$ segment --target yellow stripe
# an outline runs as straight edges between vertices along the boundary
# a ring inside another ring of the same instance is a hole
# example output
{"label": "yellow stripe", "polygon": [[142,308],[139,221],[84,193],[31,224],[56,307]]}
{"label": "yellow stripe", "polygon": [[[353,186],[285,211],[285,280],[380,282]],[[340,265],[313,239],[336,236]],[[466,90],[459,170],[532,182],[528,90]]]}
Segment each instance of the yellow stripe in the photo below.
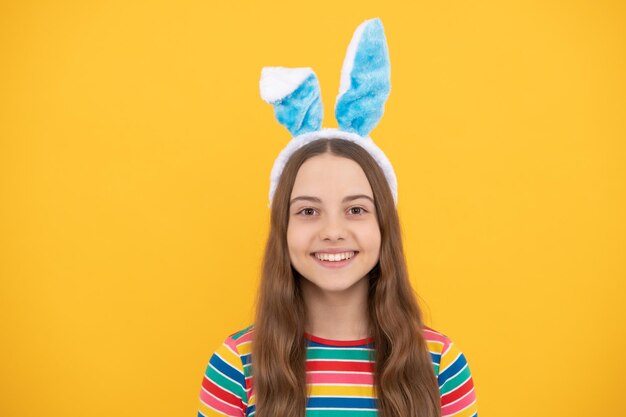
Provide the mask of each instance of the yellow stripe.
{"label": "yellow stripe", "polygon": [[427,348],[430,352],[434,353],[441,354],[441,353],[443,349],[443,344],[442,342],[432,341],[427,341]]}
{"label": "yellow stripe", "polygon": [[337,385],[309,385],[309,395],[316,396],[354,396],[375,398],[374,388],[372,386],[362,385],[351,385],[347,386]]}
{"label": "yellow stripe", "polygon": [[246,355],[251,353],[252,347],[252,342],[250,341],[246,342],[244,342],[237,345],[237,349],[242,356]]}
{"label": "yellow stripe", "polygon": [[443,372],[456,358],[458,356],[460,352],[456,344],[452,343],[449,347],[447,352],[441,357],[439,372]]}
{"label": "yellow stripe", "polygon": [[243,373],[243,366],[241,360],[241,358],[228,347],[224,344],[221,344],[216,350],[220,357],[234,367],[239,370]]}

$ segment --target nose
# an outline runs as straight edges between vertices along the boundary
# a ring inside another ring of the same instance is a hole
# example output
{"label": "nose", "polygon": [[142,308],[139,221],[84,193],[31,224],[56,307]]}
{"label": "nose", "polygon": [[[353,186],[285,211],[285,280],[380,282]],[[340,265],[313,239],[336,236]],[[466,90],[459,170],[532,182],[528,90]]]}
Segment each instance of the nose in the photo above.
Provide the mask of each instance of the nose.
{"label": "nose", "polygon": [[321,222],[320,237],[323,240],[336,240],[345,239],[346,229],[343,219],[339,216],[328,215],[325,220]]}

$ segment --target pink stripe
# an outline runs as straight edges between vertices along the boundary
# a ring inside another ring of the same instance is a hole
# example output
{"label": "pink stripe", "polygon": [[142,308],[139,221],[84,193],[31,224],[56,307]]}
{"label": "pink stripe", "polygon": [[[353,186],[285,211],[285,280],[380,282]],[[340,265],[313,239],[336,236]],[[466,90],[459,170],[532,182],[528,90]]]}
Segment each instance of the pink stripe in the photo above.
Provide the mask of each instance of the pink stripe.
{"label": "pink stripe", "polygon": [[426,340],[440,342],[444,343],[445,341],[445,337],[441,334],[437,332],[427,329],[423,329],[423,334],[426,339]]}
{"label": "pink stripe", "polygon": [[374,385],[374,378],[372,373],[356,373],[352,374],[342,373],[336,373],[322,372],[318,373],[310,372],[306,372],[307,383],[312,384],[326,384],[330,383],[343,384],[370,385]]}
{"label": "pink stripe", "polygon": [[238,352],[238,345],[248,342],[252,340],[253,331],[251,330],[240,336],[236,341],[232,336],[232,335],[227,338],[225,342],[225,344],[229,347],[230,347],[233,352]]}
{"label": "pink stripe", "polygon": [[450,344],[450,340],[446,337],[439,333],[425,329],[423,332],[424,337],[428,341],[432,341],[439,342],[443,344],[442,350],[442,354],[446,352]]}
{"label": "pink stripe", "polygon": [[203,388],[200,393],[200,400],[205,404],[229,416],[240,417],[244,415],[243,411],[239,408],[225,403],[218,400],[205,390]]}
{"label": "pink stripe", "polygon": [[456,402],[452,404],[442,407],[442,417],[446,416],[453,415],[464,409],[475,402],[476,398],[475,394],[475,390],[473,388],[467,395]]}
{"label": "pink stripe", "polygon": [[251,329],[243,335],[238,338],[237,343],[241,343],[250,342],[252,339],[253,333],[253,329]]}
{"label": "pink stripe", "polygon": [[228,346],[233,353],[237,354],[238,350],[237,349],[237,344],[239,343],[230,337],[228,337],[224,343],[227,347]]}

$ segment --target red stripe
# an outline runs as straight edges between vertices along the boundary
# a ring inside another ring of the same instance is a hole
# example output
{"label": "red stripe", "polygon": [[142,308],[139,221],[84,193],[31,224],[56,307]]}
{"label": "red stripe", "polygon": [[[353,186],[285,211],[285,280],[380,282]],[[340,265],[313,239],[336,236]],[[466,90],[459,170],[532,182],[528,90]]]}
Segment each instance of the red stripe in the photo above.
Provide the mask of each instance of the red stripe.
{"label": "red stripe", "polygon": [[348,361],[344,362],[336,361],[324,361],[310,360],[306,362],[306,371],[336,371],[359,372],[374,372],[374,363],[370,362],[360,362]]}
{"label": "red stripe", "polygon": [[371,336],[366,338],[355,340],[335,340],[318,337],[304,331],[304,336],[311,341],[323,344],[335,346],[359,346],[368,344],[373,342],[374,338]]}
{"label": "red stripe", "polygon": [[234,406],[241,407],[243,403],[241,399],[237,396],[215,384],[214,382],[210,380],[205,376],[202,381],[202,385],[205,389],[216,397]]}
{"label": "red stripe", "polygon": [[459,399],[472,390],[473,386],[473,381],[471,377],[464,383],[455,390],[441,396],[441,402],[442,406],[449,404]]}

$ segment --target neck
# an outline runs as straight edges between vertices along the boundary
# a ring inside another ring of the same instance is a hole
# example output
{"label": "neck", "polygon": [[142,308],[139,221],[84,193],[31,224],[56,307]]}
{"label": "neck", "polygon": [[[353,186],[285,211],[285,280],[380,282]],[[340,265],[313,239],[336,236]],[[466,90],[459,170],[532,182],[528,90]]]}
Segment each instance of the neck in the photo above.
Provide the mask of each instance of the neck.
{"label": "neck", "polygon": [[365,338],[370,336],[368,326],[369,320],[367,300],[369,282],[366,276],[354,285],[346,290],[333,292],[325,291],[306,279],[301,278],[302,291],[307,311],[307,320],[305,324],[305,331],[315,336],[333,340],[356,340]]}

